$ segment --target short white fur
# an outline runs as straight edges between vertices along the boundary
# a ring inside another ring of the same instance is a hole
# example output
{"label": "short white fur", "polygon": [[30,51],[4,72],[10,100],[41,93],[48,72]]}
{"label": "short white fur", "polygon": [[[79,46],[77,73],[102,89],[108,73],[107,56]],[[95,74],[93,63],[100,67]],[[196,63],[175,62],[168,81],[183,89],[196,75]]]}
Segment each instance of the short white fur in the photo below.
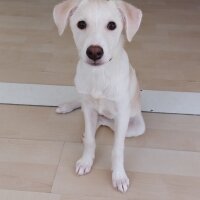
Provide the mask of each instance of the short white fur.
{"label": "short white fur", "polygon": [[[84,143],[84,149],[82,157],[76,162],[76,174],[81,175],[88,174],[91,170],[95,156],[95,150],[96,146],[95,139],[95,133],[99,126],[109,126],[114,132],[114,141],[112,153],[112,178],[113,186],[122,192],[127,192],[129,185],[129,180],[124,168],[124,145],[125,137],[130,137],[142,135],[145,131],[145,124],[142,115],[141,110],[139,88],[135,71],[129,62],[127,54],[123,46],[125,34],[127,39],[130,42],[139,28],[142,17],[142,12],[135,7],[123,1],[109,0],[67,0],[55,6],[54,11],[54,20],[61,35],[69,22],[80,57],[75,78],[75,84],[77,91],[81,94],[81,99],[61,106],[57,108],[57,113],[66,113],[82,106],[85,122],[85,129],[83,141]],[[89,63],[89,59],[86,54],[87,48],[91,45],[97,45],[103,48],[104,53],[100,61],[98,66],[94,66]],[[107,24],[111,21],[115,22],[117,26],[116,30],[111,31],[107,29]],[[81,31],[77,26],[78,22],[84,20],[87,24],[87,28]]]}

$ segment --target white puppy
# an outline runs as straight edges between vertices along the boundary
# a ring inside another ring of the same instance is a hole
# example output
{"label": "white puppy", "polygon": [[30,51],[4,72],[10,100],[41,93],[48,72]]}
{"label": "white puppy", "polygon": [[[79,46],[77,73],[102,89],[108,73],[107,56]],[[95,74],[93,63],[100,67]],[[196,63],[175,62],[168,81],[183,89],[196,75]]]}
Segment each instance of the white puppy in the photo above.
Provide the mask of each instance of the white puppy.
{"label": "white puppy", "polygon": [[138,82],[136,76],[135,71],[130,64],[127,54],[123,47],[124,33],[125,33],[129,43],[139,28],[142,16],[142,12],[135,7],[121,0],[67,0],[55,6],[53,16],[61,36],[69,21],[80,58],[77,68],[75,80],[76,89],[81,94],[81,100],[62,105],[57,110],[58,113],[64,113],[69,112],[77,108],[82,107],[85,121],[84,144],[84,149],[82,157],[76,162],[76,174],[82,175],[89,173],[92,167],[95,155],[95,134],[98,127],[102,125],[110,127],[115,132],[114,137],[114,144],[112,154],[112,176],[113,186],[122,192],[126,192],[129,186],[129,181],[124,168],[124,147],[125,137],[139,136],[144,133],[145,129],[144,121],[141,112],[140,99]]}

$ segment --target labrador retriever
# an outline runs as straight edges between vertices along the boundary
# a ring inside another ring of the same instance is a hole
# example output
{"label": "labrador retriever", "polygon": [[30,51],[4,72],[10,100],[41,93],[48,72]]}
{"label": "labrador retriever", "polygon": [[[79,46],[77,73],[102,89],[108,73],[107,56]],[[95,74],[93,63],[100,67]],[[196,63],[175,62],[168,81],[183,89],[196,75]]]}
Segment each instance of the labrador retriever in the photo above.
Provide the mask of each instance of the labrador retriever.
{"label": "labrador retriever", "polygon": [[126,38],[130,42],[135,34],[138,30],[142,19],[142,11],[130,4],[121,0],[67,0],[55,6],[53,13],[55,23],[57,26],[59,34],[62,35],[68,24],[70,24],[74,39],[79,55],[79,59],[75,79],[75,86],[81,98],[76,101],[62,105],[57,108],[57,113],[65,113],[70,112],[75,109],[81,107],[84,115],[85,125],[85,129],[83,141],[84,145],[84,150],[82,156],[76,163],[76,173],[79,175],[84,175],[90,172],[92,167],[95,156],[95,133],[99,126],[109,126],[114,132],[114,143],[112,153],[112,178],[113,186],[122,192],[127,192],[129,185],[129,180],[124,168],[124,146],[125,138],[142,135],[145,131],[145,125],[141,111],[139,86],[134,68],[130,64],[129,59],[123,45]]}

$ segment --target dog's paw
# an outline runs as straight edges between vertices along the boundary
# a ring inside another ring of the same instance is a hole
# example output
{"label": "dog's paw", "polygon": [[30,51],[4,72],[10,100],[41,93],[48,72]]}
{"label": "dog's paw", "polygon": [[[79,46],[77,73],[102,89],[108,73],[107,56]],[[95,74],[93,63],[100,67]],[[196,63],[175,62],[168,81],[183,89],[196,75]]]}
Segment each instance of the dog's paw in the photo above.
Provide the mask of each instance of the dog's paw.
{"label": "dog's paw", "polygon": [[93,160],[81,158],[81,159],[76,162],[76,171],[77,175],[81,176],[84,175],[88,174],[91,170],[93,164]]}
{"label": "dog's paw", "polygon": [[61,114],[63,114],[71,112],[73,109],[73,108],[70,104],[64,103],[66,104],[59,105],[56,110],[56,113]]}
{"label": "dog's paw", "polygon": [[123,193],[127,191],[129,187],[129,178],[127,176],[125,171],[124,170],[122,171],[113,171],[112,176],[113,187],[117,189],[119,191]]}
{"label": "dog's paw", "polygon": [[146,132],[143,130],[139,131],[141,130],[137,131],[139,130],[135,130],[133,131],[128,131],[126,134],[126,138],[137,137],[141,136]]}

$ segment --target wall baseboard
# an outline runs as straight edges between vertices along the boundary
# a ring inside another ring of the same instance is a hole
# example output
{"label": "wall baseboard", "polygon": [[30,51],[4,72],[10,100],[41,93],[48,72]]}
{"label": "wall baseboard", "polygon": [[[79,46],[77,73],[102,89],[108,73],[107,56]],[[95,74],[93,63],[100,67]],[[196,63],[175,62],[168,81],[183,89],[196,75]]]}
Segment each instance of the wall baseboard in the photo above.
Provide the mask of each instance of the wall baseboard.
{"label": "wall baseboard", "polygon": [[[44,85],[36,84],[30,84],[8,83],[4,83],[0,82],[0,103],[3,104],[31,105],[38,106],[57,106],[65,102],[72,101],[80,97],[73,86]],[[148,112],[170,113],[177,114],[183,114],[200,115],[200,93],[184,92],[160,91],[148,90],[144,90],[141,92],[142,100],[142,110]]]}

